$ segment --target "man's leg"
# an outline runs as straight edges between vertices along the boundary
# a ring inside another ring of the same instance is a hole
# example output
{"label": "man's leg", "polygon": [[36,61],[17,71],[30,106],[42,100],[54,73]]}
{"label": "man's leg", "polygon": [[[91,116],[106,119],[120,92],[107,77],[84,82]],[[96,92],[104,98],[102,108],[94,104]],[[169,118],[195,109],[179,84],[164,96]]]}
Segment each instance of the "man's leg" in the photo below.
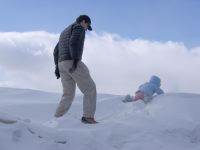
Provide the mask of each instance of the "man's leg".
{"label": "man's leg", "polygon": [[93,80],[90,75],[89,71],[86,65],[81,61],[78,64],[77,68],[73,74],[72,72],[72,76],[75,81],[76,81],[77,85],[81,91],[84,95],[83,100],[83,117],[90,118],[94,118],[94,116],[96,109],[96,97],[97,93],[96,90],[96,86]]}
{"label": "man's leg", "polygon": [[60,117],[64,115],[69,109],[71,105],[74,98],[75,94],[76,83],[75,82],[69,74],[68,71],[69,67],[69,63],[68,63],[64,61],[64,62],[59,63],[59,69],[61,77],[61,80],[63,88],[63,94],[60,102],[57,109],[56,110],[55,117]]}

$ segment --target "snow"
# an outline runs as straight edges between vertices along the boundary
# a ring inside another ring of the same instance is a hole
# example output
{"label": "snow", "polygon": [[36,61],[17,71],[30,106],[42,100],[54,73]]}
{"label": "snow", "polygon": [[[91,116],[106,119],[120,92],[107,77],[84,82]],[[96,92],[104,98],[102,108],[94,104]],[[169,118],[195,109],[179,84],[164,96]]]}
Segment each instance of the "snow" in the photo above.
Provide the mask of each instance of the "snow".
{"label": "snow", "polygon": [[[200,150],[200,117],[198,116],[200,113],[200,95],[192,93],[169,93],[155,97],[151,103],[145,104],[141,101],[126,103],[121,101],[124,96],[104,94],[98,94],[97,105],[96,120],[100,122],[100,123],[93,125],[85,124],[81,123],[80,119],[82,115],[82,96],[78,96],[76,97],[70,110],[64,117],[57,119],[53,118],[53,115],[58,104],[61,94],[57,93],[51,93],[40,91],[20,89],[0,88],[0,150],[36,150],[95,150],[130,150],[134,149],[141,150],[175,150]],[[10,121],[6,123],[5,121]]]}

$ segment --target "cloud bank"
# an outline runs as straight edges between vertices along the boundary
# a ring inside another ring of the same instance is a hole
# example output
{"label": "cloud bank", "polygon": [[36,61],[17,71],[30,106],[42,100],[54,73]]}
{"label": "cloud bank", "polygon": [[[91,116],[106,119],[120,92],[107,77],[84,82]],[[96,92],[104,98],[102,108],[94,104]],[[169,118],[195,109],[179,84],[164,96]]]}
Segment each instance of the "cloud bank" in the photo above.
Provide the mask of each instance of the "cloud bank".
{"label": "cloud bank", "polygon": [[[83,60],[87,65],[93,78],[96,83],[98,92],[102,93],[121,94],[133,94],[139,85],[149,80],[152,75],[158,75],[162,81],[162,88],[167,92],[185,92],[200,93],[200,79],[199,81],[200,72],[198,68],[200,65],[200,47],[188,48],[182,43],[170,41],[163,42],[140,39],[130,39],[122,37],[116,34],[104,33],[99,34],[94,32],[87,34],[84,49]],[[23,33],[13,32],[0,33],[0,86],[23,88],[29,88],[50,91],[62,92],[62,88],[59,80],[56,80],[54,73],[53,50],[56,43],[60,35],[41,31],[36,32],[27,32]]]}

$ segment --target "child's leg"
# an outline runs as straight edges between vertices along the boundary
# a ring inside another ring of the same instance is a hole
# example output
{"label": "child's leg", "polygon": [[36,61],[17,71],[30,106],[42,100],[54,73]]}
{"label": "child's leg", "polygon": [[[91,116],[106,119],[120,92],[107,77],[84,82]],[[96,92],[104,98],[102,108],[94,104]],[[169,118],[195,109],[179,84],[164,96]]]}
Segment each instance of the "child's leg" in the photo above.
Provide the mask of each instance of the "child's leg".
{"label": "child's leg", "polygon": [[136,101],[142,99],[140,100],[144,100],[144,93],[140,91],[137,91],[135,94],[135,96],[133,100]]}

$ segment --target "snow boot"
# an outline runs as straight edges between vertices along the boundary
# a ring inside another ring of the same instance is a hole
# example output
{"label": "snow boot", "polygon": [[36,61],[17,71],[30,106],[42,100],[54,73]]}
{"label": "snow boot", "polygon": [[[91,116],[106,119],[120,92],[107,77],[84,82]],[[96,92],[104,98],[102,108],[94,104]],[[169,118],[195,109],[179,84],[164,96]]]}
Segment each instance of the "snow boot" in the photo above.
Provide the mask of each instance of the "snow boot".
{"label": "snow boot", "polygon": [[89,124],[94,124],[98,123],[97,120],[96,122],[94,118],[84,117],[82,117],[81,121],[84,123]]}
{"label": "snow boot", "polygon": [[133,98],[129,95],[126,95],[124,99],[121,101],[125,103],[128,102],[133,102]]}

